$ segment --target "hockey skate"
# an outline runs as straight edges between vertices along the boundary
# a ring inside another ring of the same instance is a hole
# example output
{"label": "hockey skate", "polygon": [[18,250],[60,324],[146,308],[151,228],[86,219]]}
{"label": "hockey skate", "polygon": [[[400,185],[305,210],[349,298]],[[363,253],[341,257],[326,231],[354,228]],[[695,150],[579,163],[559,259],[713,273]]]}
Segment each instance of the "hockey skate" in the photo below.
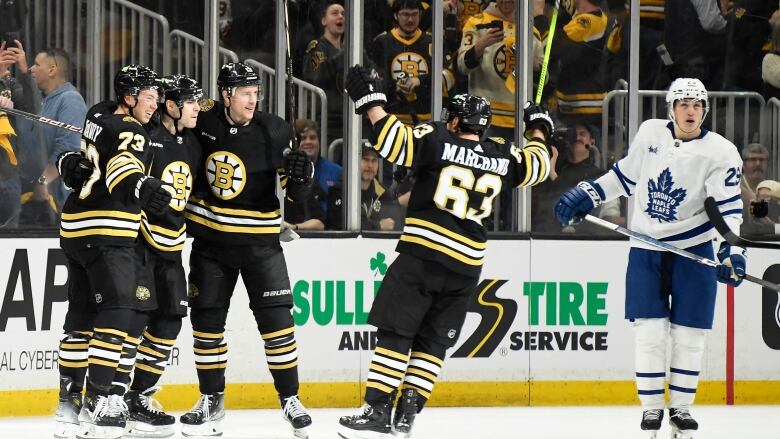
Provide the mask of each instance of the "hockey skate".
{"label": "hockey skate", "polygon": [[175,418],[163,412],[160,403],[151,396],[161,388],[158,385],[140,392],[136,391],[129,391],[125,396],[125,401],[128,407],[128,415],[127,424],[125,430],[125,437],[144,438],[163,438],[172,436],[175,432],[174,430]]}
{"label": "hockey skate", "polygon": [[693,418],[687,409],[681,409],[669,408],[669,421],[672,428],[672,439],[692,439],[698,428],[698,423]]}
{"label": "hockey skate", "polygon": [[340,417],[339,424],[338,433],[341,438],[348,439],[381,439],[390,437],[391,430],[390,419],[391,421],[392,399],[384,403],[378,403],[373,405],[366,403],[354,415]]}
{"label": "hockey skate", "polygon": [[393,419],[392,430],[393,435],[398,437],[409,438],[412,436],[411,432],[415,418],[419,410],[418,400],[419,394],[416,389],[407,388],[402,391],[399,399],[397,405]]}
{"label": "hockey skate", "polygon": [[642,430],[648,433],[650,439],[655,439],[661,427],[664,413],[662,409],[653,409],[649,410],[645,410],[643,413],[642,420],[640,426]]}
{"label": "hockey skate", "polygon": [[183,436],[191,437],[192,436],[222,436],[221,421],[225,418],[224,403],[224,391],[211,394],[202,394],[200,398],[190,411],[181,416],[180,421],[182,425],[181,431]]}
{"label": "hockey skate", "polygon": [[312,420],[306,409],[296,395],[281,399],[281,404],[283,412],[283,417],[292,427],[294,436],[298,439],[307,439],[308,437],[307,427],[312,424]]}
{"label": "hockey skate", "polygon": [[76,437],[79,439],[117,439],[122,437],[126,423],[126,415],[127,407],[121,395],[95,395],[88,392],[84,400],[83,406],[79,415],[79,432]]}
{"label": "hockey skate", "polygon": [[79,430],[79,413],[83,404],[81,392],[71,392],[72,383],[72,379],[69,377],[60,376],[60,382],[59,401],[55,416],[56,427],[55,428],[54,437],[60,439],[74,439]]}

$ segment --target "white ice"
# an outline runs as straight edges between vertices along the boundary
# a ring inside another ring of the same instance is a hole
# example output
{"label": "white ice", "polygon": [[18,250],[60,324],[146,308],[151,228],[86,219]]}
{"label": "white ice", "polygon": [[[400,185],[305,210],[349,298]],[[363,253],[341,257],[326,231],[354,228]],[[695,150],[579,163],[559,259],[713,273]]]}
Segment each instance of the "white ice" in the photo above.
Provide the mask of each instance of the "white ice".
{"label": "white ice", "polygon": [[[647,437],[639,428],[641,413],[639,407],[601,407],[430,408],[426,408],[415,423],[413,439],[627,439],[633,438],[643,439]],[[780,406],[696,406],[691,412],[701,425],[695,439],[780,439]],[[221,439],[292,439],[292,435],[279,410],[230,410],[224,422],[224,433]],[[0,418],[0,439],[52,438],[52,417],[17,418]],[[336,430],[339,416],[353,413],[355,409],[312,409],[314,423],[310,429],[310,439],[337,439]],[[666,418],[659,438],[667,439],[671,436]],[[174,437],[181,438],[178,432]]]}

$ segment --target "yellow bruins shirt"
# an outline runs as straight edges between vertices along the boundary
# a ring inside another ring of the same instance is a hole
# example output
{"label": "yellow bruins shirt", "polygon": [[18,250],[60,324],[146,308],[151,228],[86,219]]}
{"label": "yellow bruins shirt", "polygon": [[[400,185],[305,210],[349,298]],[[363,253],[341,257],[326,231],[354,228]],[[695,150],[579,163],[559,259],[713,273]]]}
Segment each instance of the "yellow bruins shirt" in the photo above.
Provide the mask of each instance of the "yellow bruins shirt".
{"label": "yellow bruins shirt", "polygon": [[523,150],[505,142],[503,138],[490,138],[481,142],[461,138],[448,130],[443,122],[425,123],[412,128],[403,124],[393,115],[388,115],[373,125],[374,148],[385,158],[393,163],[415,169],[416,178],[408,205],[405,224],[397,249],[398,253],[407,253],[426,260],[434,260],[460,273],[478,276],[481,270],[486,249],[487,236],[482,221],[491,215],[494,200],[504,186],[532,186],[545,180],[549,176],[550,162],[547,148],[540,140],[532,140]]}
{"label": "yellow bruins shirt", "polygon": [[660,20],[659,24],[662,24],[665,17],[665,4],[666,0],[640,0],[640,20],[648,20],[646,19],[654,20]]}
{"label": "yellow bruins shirt", "polygon": [[79,190],[71,193],[63,206],[60,225],[61,247],[76,249],[91,245],[133,246],[138,236],[141,218],[141,209],[136,192],[136,184],[145,174],[150,157],[149,150],[150,139],[146,130],[133,116],[113,113],[117,108],[116,102],[106,101],[89,108],[82,133],[81,150],[85,157],[92,162],[94,169],[90,177]]}
{"label": "yellow bruins shirt", "polygon": [[278,242],[282,219],[279,200],[276,194],[277,180],[283,189],[288,181],[283,168],[283,151],[290,146],[291,128],[287,123],[274,115],[258,112],[247,126],[233,126],[227,121],[224,105],[210,101],[200,112],[195,132],[201,144],[203,160],[200,173],[196,176],[195,191],[187,202],[185,214],[188,233],[198,239],[225,245],[270,245]]}
{"label": "yellow bruins shirt", "polygon": [[[492,4],[488,9],[469,18],[464,25],[461,43],[457,57],[457,65],[459,70],[469,78],[469,93],[484,97],[490,102],[493,115],[492,125],[497,127],[510,128],[514,127],[515,108],[514,94],[506,85],[507,78],[511,75],[515,67],[515,53],[513,49],[515,29],[515,23],[503,20],[498,16],[491,12],[495,8]],[[475,43],[490,30],[492,25],[496,21],[503,22],[504,41],[487,47],[484,51],[483,56],[478,60],[473,58],[473,50]],[[541,59],[543,51],[539,33],[535,31],[533,41],[534,57]]]}
{"label": "yellow bruins shirt", "polygon": [[[405,123],[411,124],[431,119],[431,105],[430,101],[431,89],[431,75],[432,64],[431,49],[432,37],[429,32],[422,32],[419,28],[411,37],[406,38],[400,34],[398,29],[394,28],[377,36],[372,42],[367,52],[371,59],[377,66],[381,66],[380,74],[383,79],[383,84],[388,100],[386,110],[395,115]],[[443,82],[444,96],[454,85],[455,80],[449,66],[445,65]],[[417,88],[410,92],[399,90],[397,83],[408,80],[413,77],[419,78],[420,84]]]}
{"label": "yellow bruins shirt", "polygon": [[147,125],[151,139],[152,162],[150,166],[149,175],[158,178],[165,183],[172,196],[169,209],[162,215],[142,211],[141,232],[146,242],[155,252],[164,257],[173,259],[178,257],[184,246],[185,235],[185,207],[192,190],[195,176],[199,171],[201,164],[201,147],[193,131],[188,128],[177,134],[171,134],[158,120]]}

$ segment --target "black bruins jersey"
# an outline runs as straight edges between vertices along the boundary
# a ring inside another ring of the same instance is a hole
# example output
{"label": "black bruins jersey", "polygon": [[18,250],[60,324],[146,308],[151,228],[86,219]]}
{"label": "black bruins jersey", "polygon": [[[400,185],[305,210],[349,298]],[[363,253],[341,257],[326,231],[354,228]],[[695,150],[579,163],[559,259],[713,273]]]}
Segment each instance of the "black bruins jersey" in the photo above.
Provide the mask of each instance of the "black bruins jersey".
{"label": "black bruins jersey", "polygon": [[500,138],[490,138],[481,142],[464,139],[449,131],[443,122],[435,122],[418,125],[413,129],[404,125],[393,115],[389,115],[374,124],[375,149],[388,160],[399,165],[414,167],[416,176],[406,214],[405,226],[397,248],[397,252],[412,254],[422,259],[437,261],[451,269],[469,275],[479,275],[486,248],[486,231],[481,221],[491,215],[494,200],[504,186],[531,186],[544,181],[549,174],[550,162],[546,145],[533,139],[523,150],[506,143]]}
{"label": "black bruins jersey", "polygon": [[186,129],[175,135],[170,133],[160,121],[154,121],[147,125],[150,134],[152,161],[150,166],[149,175],[160,179],[166,184],[172,196],[169,209],[162,215],[142,211],[141,231],[148,245],[157,253],[164,257],[177,258],[183,249],[186,236],[184,212],[187,201],[192,191],[195,176],[199,173],[201,162],[201,148],[197,138],[192,130]]}
{"label": "black bruins jersey", "polygon": [[195,130],[203,151],[201,171],[196,178],[195,189],[186,206],[187,232],[196,238],[224,245],[266,245],[277,243],[282,221],[279,199],[276,195],[277,178],[284,190],[287,181],[283,166],[283,150],[289,147],[291,140],[291,128],[285,121],[274,115],[258,112],[248,126],[231,126],[225,115],[225,106],[212,101],[202,107]]}
{"label": "black bruins jersey", "polygon": [[137,181],[144,176],[150,159],[149,135],[143,126],[131,115],[113,114],[117,107],[115,102],[106,101],[93,106],[88,112],[82,132],[81,151],[94,165],[94,171],[78,192],[71,192],[62,209],[60,229],[61,244],[63,248],[79,248],[89,245],[133,246],[138,235],[141,217],[141,208],[135,193]]}
{"label": "black bruins jersey", "polygon": [[[380,75],[383,79],[383,85],[388,101],[385,111],[396,115],[402,122],[410,124],[431,119],[431,110],[430,99],[432,62],[431,51],[432,35],[428,32],[423,32],[418,28],[414,35],[408,39],[401,36],[397,27],[388,32],[384,32],[375,38],[368,49],[368,54],[376,65],[381,67]],[[398,91],[396,85],[399,80],[410,77],[420,77],[420,85],[410,93]],[[443,86],[445,93],[454,86],[455,77],[446,64],[443,73]]]}

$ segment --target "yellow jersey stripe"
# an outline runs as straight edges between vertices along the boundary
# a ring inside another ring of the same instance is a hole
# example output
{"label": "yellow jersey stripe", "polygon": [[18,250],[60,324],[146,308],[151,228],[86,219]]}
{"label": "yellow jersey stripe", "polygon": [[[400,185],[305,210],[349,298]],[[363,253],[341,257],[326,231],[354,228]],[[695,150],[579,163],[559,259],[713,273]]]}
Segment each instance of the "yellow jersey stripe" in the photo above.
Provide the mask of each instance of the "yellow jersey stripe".
{"label": "yellow jersey stripe", "polygon": [[483,242],[478,242],[456,233],[441,226],[434,223],[417,218],[409,217],[406,220],[406,224],[411,225],[418,225],[430,229],[476,249],[483,250],[487,248],[487,243]]}
{"label": "yellow jersey stripe", "polygon": [[479,266],[483,265],[483,259],[473,259],[456,252],[448,247],[435,243],[423,238],[414,236],[402,235],[399,240],[403,241],[413,243],[438,251],[459,261],[472,266]]}

